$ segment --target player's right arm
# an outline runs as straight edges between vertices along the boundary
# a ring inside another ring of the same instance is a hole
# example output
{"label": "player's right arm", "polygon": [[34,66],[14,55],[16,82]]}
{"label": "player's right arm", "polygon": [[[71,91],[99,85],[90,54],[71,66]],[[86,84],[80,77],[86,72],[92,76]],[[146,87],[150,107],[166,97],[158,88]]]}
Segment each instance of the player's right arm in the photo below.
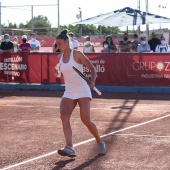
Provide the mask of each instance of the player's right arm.
{"label": "player's right arm", "polygon": [[[52,72],[56,77],[59,76],[59,73],[62,73],[58,71],[60,70],[60,64],[58,62],[56,66],[52,68]],[[60,54],[57,56],[58,60],[59,62],[62,54]],[[61,77],[62,76],[60,76],[60,77]]]}

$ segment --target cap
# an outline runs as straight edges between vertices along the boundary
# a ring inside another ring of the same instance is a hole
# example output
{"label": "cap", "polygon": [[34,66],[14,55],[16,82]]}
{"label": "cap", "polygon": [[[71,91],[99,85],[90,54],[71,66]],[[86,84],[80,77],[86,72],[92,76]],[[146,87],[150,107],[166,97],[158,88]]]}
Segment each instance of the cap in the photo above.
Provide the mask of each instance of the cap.
{"label": "cap", "polygon": [[71,32],[69,32],[68,35],[75,35]]}
{"label": "cap", "polygon": [[9,34],[4,34],[4,36],[9,36]]}
{"label": "cap", "polygon": [[147,40],[146,39],[146,37],[141,37],[141,41]]}
{"label": "cap", "polygon": [[27,37],[28,36],[24,35],[22,37],[23,40],[24,38],[27,39]]}
{"label": "cap", "polygon": [[90,37],[88,36],[86,37],[85,38],[85,39],[89,39],[90,41]]}
{"label": "cap", "polygon": [[138,37],[138,35],[136,34],[134,34],[133,37]]}

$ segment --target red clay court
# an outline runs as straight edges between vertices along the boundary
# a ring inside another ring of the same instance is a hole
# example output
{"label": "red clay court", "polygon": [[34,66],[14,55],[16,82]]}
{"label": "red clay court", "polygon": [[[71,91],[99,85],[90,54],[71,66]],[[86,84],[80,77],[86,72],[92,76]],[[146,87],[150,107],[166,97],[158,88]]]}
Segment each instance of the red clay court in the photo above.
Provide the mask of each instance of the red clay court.
{"label": "red clay court", "polygon": [[78,156],[74,159],[67,157],[63,157],[57,154],[57,149],[65,146],[59,112],[59,105],[63,92],[40,90],[0,90],[0,147],[0,169],[3,170],[81,170],[170,170],[170,94],[138,93],[104,93],[100,96],[93,92],[93,99],[91,105],[91,117],[97,126],[101,135],[107,146],[107,154],[104,156],[97,156],[97,146],[92,136],[81,122],[79,114],[78,106],[74,111],[71,119],[73,131],[73,142]]}

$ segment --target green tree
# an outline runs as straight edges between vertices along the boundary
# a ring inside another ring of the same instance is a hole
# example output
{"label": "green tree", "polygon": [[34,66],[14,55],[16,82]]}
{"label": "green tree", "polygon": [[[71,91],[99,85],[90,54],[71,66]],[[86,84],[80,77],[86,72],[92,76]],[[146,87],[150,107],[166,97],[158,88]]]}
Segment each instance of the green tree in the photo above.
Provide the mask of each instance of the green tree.
{"label": "green tree", "polygon": [[[45,16],[40,15],[38,16],[33,18],[34,32],[40,35],[48,35],[48,31],[51,31],[51,24],[47,17]],[[31,30],[32,24],[32,20],[28,21],[26,25],[24,27],[30,28]]]}

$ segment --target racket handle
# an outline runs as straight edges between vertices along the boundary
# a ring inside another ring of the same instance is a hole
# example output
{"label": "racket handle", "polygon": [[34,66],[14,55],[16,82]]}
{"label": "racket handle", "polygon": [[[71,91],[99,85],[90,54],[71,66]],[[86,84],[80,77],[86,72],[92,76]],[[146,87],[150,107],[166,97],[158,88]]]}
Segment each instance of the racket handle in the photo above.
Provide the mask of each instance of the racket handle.
{"label": "racket handle", "polygon": [[61,76],[61,72],[62,71],[58,70],[58,74],[57,77],[60,78]]}
{"label": "racket handle", "polygon": [[97,93],[99,95],[103,94],[95,87],[93,88]]}

